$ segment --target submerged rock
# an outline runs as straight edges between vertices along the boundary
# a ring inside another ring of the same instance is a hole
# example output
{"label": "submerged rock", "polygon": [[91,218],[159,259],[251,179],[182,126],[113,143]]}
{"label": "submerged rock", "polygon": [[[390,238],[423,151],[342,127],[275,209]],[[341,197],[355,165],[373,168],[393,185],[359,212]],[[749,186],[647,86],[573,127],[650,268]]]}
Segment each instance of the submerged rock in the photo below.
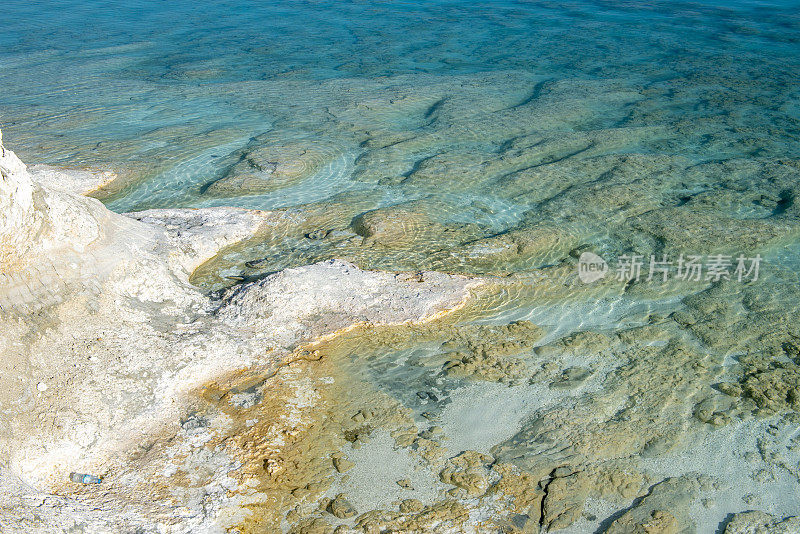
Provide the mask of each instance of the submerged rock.
{"label": "submerged rock", "polygon": [[354,218],[351,224],[352,230],[369,241],[387,246],[407,246],[430,230],[434,223],[423,213],[400,207],[391,207],[373,210],[363,213]]}
{"label": "submerged rock", "polygon": [[259,142],[236,153],[232,157],[237,159],[224,176],[207,187],[205,193],[209,195],[222,196],[233,196],[266,193],[297,183],[312,176],[337,156],[337,150],[330,145],[315,140],[299,140],[295,141],[268,141],[263,144]]}
{"label": "submerged rock", "polygon": [[328,504],[327,510],[334,516],[340,519],[346,519],[357,515],[357,511],[347,499],[345,494],[341,493]]}

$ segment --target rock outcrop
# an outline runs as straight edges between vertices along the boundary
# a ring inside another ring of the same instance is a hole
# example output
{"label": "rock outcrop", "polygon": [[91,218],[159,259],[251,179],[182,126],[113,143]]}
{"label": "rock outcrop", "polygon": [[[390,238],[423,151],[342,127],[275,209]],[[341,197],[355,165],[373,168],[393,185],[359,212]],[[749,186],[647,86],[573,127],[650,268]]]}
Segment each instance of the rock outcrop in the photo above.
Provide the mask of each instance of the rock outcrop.
{"label": "rock outcrop", "polygon": [[[0,524],[12,531],[50,531],[82,524],[91,531],[152,530],[168,525],[174,532],[210,530],[218,519],[213,501],[230,488],[226,470],[235,469],[235,457],[219,465],[213,484],[199,489],[187,481],[186,498],[158,499],[164,484],[149,479],[131,463],[157,440],[173,441],[177,432],[195,436],[186,401],[189,393],[221,376],[251,367],[276,368],[298,344],[362,323],[391,324],[428,320],[460,306],[478,282],[462,277],[430,273],[422,277],[363,271],[351,264],[337,260],[291,269],[231,290],[215,300],[187,282],[192,270],[222,249],[258,232],[265,225],[290,224],[282,214],[235,209],[159,210],[122,215],[108,211],[99,201],[70,192],[67,184],[59,190],[37,183],[22,162],[0,144],[0,417],[4,431],[0,436]],[[104,475],[102,498],[68,481],[72,471]],[[193,460],[162,458],[163,462]]]}

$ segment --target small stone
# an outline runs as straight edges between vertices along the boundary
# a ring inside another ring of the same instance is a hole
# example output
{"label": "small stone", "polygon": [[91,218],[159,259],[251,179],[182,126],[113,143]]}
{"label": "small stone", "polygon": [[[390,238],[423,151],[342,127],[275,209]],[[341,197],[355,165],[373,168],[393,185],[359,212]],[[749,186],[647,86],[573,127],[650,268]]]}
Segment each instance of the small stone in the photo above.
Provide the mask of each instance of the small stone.
{"label": "small stone", "polygon": [[402,448],[406,447],[411,446],[417,437],[417,433],[414,431],[404,431],[400,432],[396,431],[391,434],[395,438],[395,442],[397,446]]}
{"label": "small stone", "polygon": [[423,438],[428,440],[432,439],[437,436],[444,434],[442,428],[438,426],[434,426],[420,433],[419,436]]}
{"label": "small stone", "polygon": [[346,499],[346,495],[344,493],[340,493],[328,504],[327,511],[339,519],[345,519],[356,516],[357,512],[350,502]]}
{"label": "small stone", "polygon": [[328,232],[326,230],[318,229],[313,231],[306,234],[305,235],[306,238],[312,240],[321,240],[325,238]]}
{"label": "small stone", "polygon": [[450,370],[454,369],[463,365],[463,362],[459,360],[448,360],[443,366],[443,370],[447,371]]}
{"label": "small stone", "polygon": [[333,456],[332,461],[335,468],[339,473],[343,473],[347,471],[355,466],[355,464],[344,456],[343,455]]}
{"label": "small stone", "polygon": [[36,387],[39,392],[44,392],[48,389],[48,385],[47,384],[43,382],[39,382]]}
{"label": "small stone", "polygon": [[730,423],[730,418],[728,415],[721,412],[715,412],[709,420],[708,423],[714,426],[719,427],[725,426]]}
{"label": "small stone", "polygon": [[245,266],[248,268],[258,268],[260,267],[268,261],[268,258],[261,258],[263,259],[253,260],[245,262]]}
{"label": "small stone", "polygon": [[406,478],[402,479],[396,481],[397,484],[401,487],[407,489],[413,489],[410,480]]}

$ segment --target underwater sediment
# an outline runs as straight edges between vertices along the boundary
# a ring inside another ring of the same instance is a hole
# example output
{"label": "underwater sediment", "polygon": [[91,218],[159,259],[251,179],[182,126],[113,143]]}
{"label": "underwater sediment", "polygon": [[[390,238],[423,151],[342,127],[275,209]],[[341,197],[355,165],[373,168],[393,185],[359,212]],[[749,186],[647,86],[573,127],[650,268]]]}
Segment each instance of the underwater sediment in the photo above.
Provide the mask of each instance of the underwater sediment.
{"label": "underwater sediment", "polygon": [[[284,532],[299,533],[447,532],[800,532],[800,207],[799,23],[791,5],[755,3],[581,2],[405,3],[403,8],[384,3],[235,4],[198,19],[179,1],[121,24],[104,13],[78,40],[33,12],[19,17],[19,29],[0,34],[0,109],[6,146],[0,149],[0,528],[9,532]],[[62,16],[78,29],[86,3],[69,3]],[[73,472],[101,479],[89,485]]]}

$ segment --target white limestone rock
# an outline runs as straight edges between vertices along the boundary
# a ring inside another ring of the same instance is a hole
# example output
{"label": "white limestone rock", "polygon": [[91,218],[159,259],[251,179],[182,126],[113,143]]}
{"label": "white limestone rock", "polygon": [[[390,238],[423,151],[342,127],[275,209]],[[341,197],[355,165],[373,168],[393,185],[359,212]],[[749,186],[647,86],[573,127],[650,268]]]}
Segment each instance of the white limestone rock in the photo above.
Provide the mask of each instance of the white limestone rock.
{"label": "white limestone rock", "polygon": [[74,169],[62,169],[42,164],[29,166],[28,169],[34,181],[50,189],[87,196],[108,188],[113,183],[119,180],[118,174],[110,170]]}
{"label": "white limestone rock", "polygon": [[[223,249],[258,232],[265,225],[292,224],[280,214],[233,209],[154,210],[126,215],[109,212],[99,201],[38,183],[17,157],[0,145],[0,428],[0,523],[11,532],[45,532],[82,525],[90,531],[163,530],[182,532],[213,531],[230,482],[225,473],[236,465],[234,459],[218,457],[213,487],[191,489],[200,493],[174,510],[141,494],[148,481],[125,462],[129,453],[156,436],[175,434],[191,391],[216,378],[250,366],[275,367],[294,345],[361,323],[392,324],[427,320],[462,305],[479,281],[436,273],[401,275],[364,271],[340,260],[291,269],[234,289],[216,302],[188,282],[191,271]],[[111,470],[117,474],[99,501],[88,495],[55,496],[71,472],[101,473]]]}

